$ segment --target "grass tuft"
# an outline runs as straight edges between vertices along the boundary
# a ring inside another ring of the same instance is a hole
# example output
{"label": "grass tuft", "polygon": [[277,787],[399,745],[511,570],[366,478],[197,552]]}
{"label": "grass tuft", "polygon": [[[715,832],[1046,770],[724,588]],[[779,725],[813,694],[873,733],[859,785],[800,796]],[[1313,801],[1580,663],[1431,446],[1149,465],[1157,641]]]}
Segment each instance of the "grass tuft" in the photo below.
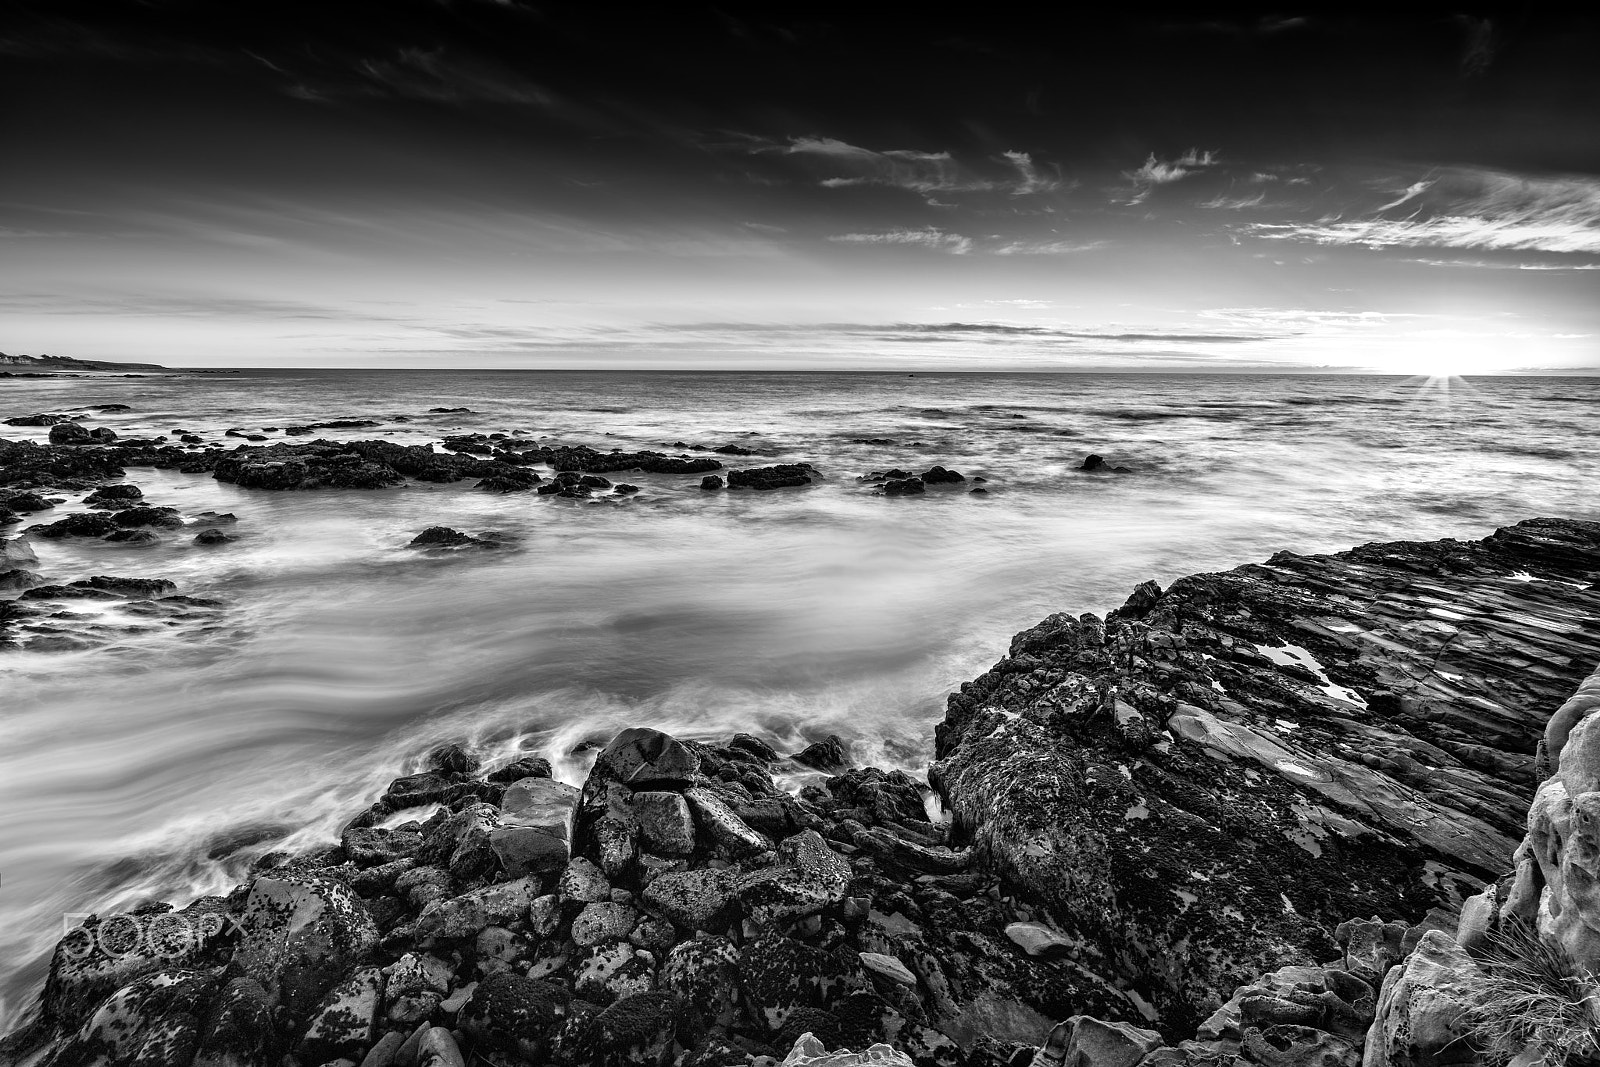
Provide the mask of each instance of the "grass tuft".
{"label": "grass tuft", "polygon": [[1477,961],[1483,977],[1467,1013],[1468,1037],[1490,1067],[1502,1067],[1528,1049],[1542,1053],[1548,1067],[1600,1067],[1600,977],[1575,968],[1560,946],[1546,941],[1521,923],[1514,922],[1489,938],[1486,954]]}

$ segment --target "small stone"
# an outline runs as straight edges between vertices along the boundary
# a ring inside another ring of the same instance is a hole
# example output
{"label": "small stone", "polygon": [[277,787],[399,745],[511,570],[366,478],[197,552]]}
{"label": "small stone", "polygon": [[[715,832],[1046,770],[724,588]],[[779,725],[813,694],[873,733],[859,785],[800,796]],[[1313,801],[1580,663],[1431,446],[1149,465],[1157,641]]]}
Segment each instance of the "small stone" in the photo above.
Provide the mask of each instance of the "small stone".
{"label": "small stone", "polygon": [[1042,924],[1034,922],[1015,922],[1006,926],[1004,931],[1006,935],[1029,955],[1039,957],[1063,954],[1071,950],[1075,943],[1070,939],[1056,931]]}
{"label": "small stone", "polygon": [[910,987],[915,987],[918,979],[906,966],[893,956],[874,952],[860,952],[859,956],[862,963],[867,969],[896,983]]}
{"label": "small stone", "polygon": [[574,944],[582,948],[624,940],[633,929],[640,916],[636,910],[626,905],[605,902],[587,904],[573,920],[570,935]]}

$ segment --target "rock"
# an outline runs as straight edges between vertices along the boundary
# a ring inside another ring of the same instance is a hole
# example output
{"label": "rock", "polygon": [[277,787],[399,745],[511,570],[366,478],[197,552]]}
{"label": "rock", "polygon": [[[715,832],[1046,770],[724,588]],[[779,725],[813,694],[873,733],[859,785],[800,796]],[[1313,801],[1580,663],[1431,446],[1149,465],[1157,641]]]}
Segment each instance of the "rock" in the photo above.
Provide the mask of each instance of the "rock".
{"label": "rock", "polygon": [[418,1048],[418,1067],[466,1067],[465,1060],[450,1031],[442,1027],[430,1027],[424,1034]]}
{"label": "rock", "polygon": [[445,526],[433,526],[424,530],[413,538],[407,547],[428,548],[446,548],[476,546],[490,543]]}
{"label": "rock", "polygon": [[562,900],[583,903],[597,903],[611,900],[612,888],[604,873],[589,860],[582,856],[571,858],[559,881],[558,892]]}
{"label": "rock", "polygon": [[772,844],[767,838],[750,828],[732,809],[710,790],[704,787],[695,787],[685,791],[684,796],[693,812],[698,828],[734,857],[766,851]]}
{"label": "rock", "polygon": [[806,917],[842,900],[852,875],[850,865],[832,849],[816,831],[808,830],[786,840],[779,846],[778,865],[750,872],[741,877],[732,894],[750,920],[764,926]]}
{"label": "rock", "polygon": [[428,756],[430,768],[448,774],[471,774],[479,769],[481,762],[460,745],[452,743],[440,747]]}
{"label": "rock", "polygon": [[101,575],[71,583],[72,587],[98,590],[129,598],[162,597],[175,593],[177,587],[172,581],[161,579],[114,577]]}
{"label": "rock", "polygon": [[687,931],[711,931],[725,928],[728,921],[728,908],[742,874],[737,868],[701,868],[688,871],[662,874],[651,881],[641,894],[645,905],[663,915],[676,926]]}
{"label": "rock", "polygon": [[362,901],[343,883],[305,869],[290,867],[259,875],[252,881],[238,920],[240,938],[232,960],[233,970],[259,982],[272,1001],[296,1017],[311,1009],[335,982],[370,952],[377,940],[377,931]]}
{"label": "rock", "polygon": [[1070,1018],[1058,1026],[1058,1030],[1065,1029],[1065,1062],[1083,1067],[1136,1067],[1149,1053],[1162,1045],[1162,1039],[1158,1033],[1123,1022],[1107,1022],[1079,1014]]}
{"label": "rock", "polygon": [[274,1030],[273,1002],[260,983],[248,978],[233,978],[224,986],[207,1015],[198,1049],[193,1060],[193,1067],[243,1067],[268,1061],[269,1050],[278,1042]]}
{"label": "rock", "polygon": [[921,495],[925,494],[926,490],[924,482],[918,478],[909,478],[905,479],[892,479],[883,483],[881,490],[883,496],[898,496]]}
{"label": "rock", "polygon": [[846,765],[848,759],[844,743],[837,735],[830,735],[821,741],[815,742],[792,757],[795,761],[818,770],[829,772],[840,770]]}
{"label": "rock", "polygon": [[868,970],[893,982],[913,988],[917,985],[917,978],[906,966],[893,956],[875,952],[862,952],[858,954],[862,963]]}
{"label": "rock", "polygon": [[966,481],[965,477],[958,472],[947,469],[941,466],[935,465],[920,476],[921,481],[927,484],[952,484]]}
{"label": "rock", "polygon": [[634,793],[631,798],[631,806],[647,848],[664,855],[689,855],[695,849],[694,820],[688,803],[679,793],[670,791],[645,791]]}
{"label": "rock", "polygon": [[4,420],[4,425],[34,427],[50,427],[71,422],[72,416],[63,414],[35,413],[30,415],[10,417]]}
{"label": "rock", "polygon": [[520,920],[543,890],[537,877],[525,877],[508,882],[487,886],[453,897],[428,903],[417,920],[416,938],[418,943],[424,945],[443,940],[454,940],[473,936],[488,926],[505,925]]}
{"label": "rock", "polygon": [[0,563],[9,564],[25,564],[37,562],[37,556],[35,551],[27,541],[20,539],[8,539],[0,538]]}
{"label": "rock", "polygon": [[202,531],[193,538],[193,544],[204,546],[213,546],[233,542],[238,539],[231,535],[226,534],[219,530],[213,528]]}
{"label": "rock", "polygon": [[1005,926],[1005,935],[1031,956],[1069,955],[1073,949],[1080,947],[1078,942],[1041,923],[1031,922],[1016,922]]}
{"label": "rock", "polygon": [[500,972],[484,977],[459,1015],[461,1028],[477,1042],[491,1049],[532,1062],[540,1062],[545,1056],[552,1037],[566,1017],[572,994],[556,983],[526,978],[510,972]]}
{"label": "rock", "polygon": [[1482,978],[1476,964],[1447,934],[1433,930],[1424,936],[1404,965],[1390,970],[1379,995],[1376,1020],[1366,1038],[1363,1067],[1402,1067],[1406,1065],[1451,1062],[1448,1049],[1459,1048],[1469,1024],[1467,1014]]}
{"label": "rock", "polygon": [[844,1050],[828,1051],[812,1033],[808,1032],[797,1039],[787,1055],[781,1062],[781,1067],[912,1067],[913,1061],[903,1053],[888,1045],[880,1043],[869,1046],[859,1052]]}
{"label": "rock", "polygon": [[571,1039],[563,1043],[563,1053],[568,1062],[663,1067],[672,1062],[674,1042],[684,1005],[670,992],[650,991],[621,997],[594,1017]]}
{"label": "rock", "polygon": [[573,991],[576,996],[604,1005],[638,993],[650,992],[654,986],[654,960],[649,954],[624,941],[589,949],[574,966]]}
{"label": "rock", "polygon": [[490,832],[491,846],[507,872],[517,875],[557,870],[565,865],[569,857],[572,814],[579,795],[576,789],[548,778],[527,777],[513,783],[506,791],[501,803],[500,826]]}
{"label": "rock", "polygon": [[729,489],[747,488],[762,491],[766,491],[809,484],[819,476],[819,472],[808,463],[794,464],[780,464],[767,467],[728,471],[727,485]]}
{"label": "rock", "polygon": [[791,1015],[803,1008],[824,1008],[843,985],[844,977],[834,959],[819,949],[785,937],[765,936],[749,942],[738,952],[739,982],[746,996],[751,1016],[772,1033],[782,1030]]}
{"label": "rock", "polygon": [[36,572],[19,568],[0,571],[0,591],[20,591],[29,589],[43,584],[45,579]]}
{"label": "rock", "polygon": [[599,755],[589,777],[590,783],[619,782],[636,789],[656,785],[682,784],[692,781],[699,768],[700,760],[693,752],[670,735],[649,728],[631,728],[618,733]]}
{"label": "rock", "polygon": [[142,489],[136,485],[126,483],[103,486],[86,495],[83,502],[90,507],[99,507],[120,508],[129,506],[129,502],[142,500],[144,495]]}
{"label": "rock", "polygon": [[228,921],[218,910],[198,907],[181,912],[160,911],[92,917],[60,939],[53,952],[40,1004],[47,1018],[68,1020],[77,1019],[112,992],[149,973],[174,969],[185,970],[201,965],[221,940]]}
{"label": "rock", "polygon": [[691,940],[680,942],[669,951],[662,965],[660,976],[661,988],[675,993],[701,1013],[709,1025],[730,1026],[738,1015],[740,1007],[738,952],[726,938],[718,936],[702,936]]}
{"label": "rock", "polygon": [[641,917],[636,910],[626,905],[607,902],[588,903],[573,920],[569,937],[580,949],[625,940]]}
{"label": "rock", "polygon": [[542,757],[524,757],[490,773],[485,777],[492,782],[513,783],[524,778],[552,778],[552,768],[550,762]]}
{"label": "rock", "polygon": [[191,1063],[200,1043],[200,1020],[213,991],[214,980],[208,975],[193,971],[172,968],[155,971],[118,990],[97,1007],[51,1062],[60,1064],[155,1065],[166,1067]]}
{"label": "rock", "polygon": [[[1255,974],[1338,955],[1328,932],[1352,916],[1383,915],[1413,921],[1434,908],[1450,909],[1502,871],[1535,778],[1527,761],[1544,723],[1528,709],[1555,707],[1570,692],[1593,647],[1569,628],[1574,611],[1600,611],[1600,591],[1589,587],[1600,564],[1600,524],[1534,519],[1479,541],[1376,544],[1328,556],[1283,555],[1227,573],[1190,576],[1107,617],[1056,615],[1014,638],[1004,660],[950,697],[930,774],[959,837],[973,841],[978,861],[1039,903],[1052,925],[1085,937],[1077,957],[1109,983],[1140,988],[1168,1033],[1191,1029]],[[1434,613],[1444,594],[1452,598],[1448,619]]]}
{"label": "rock", "polygon": [[78,445],[91,443],[91,437],[87,428],[72,422],[60,422],[50,426],[49,441],[52,445]]}
{"label": "rock", "polygon": [[724,481],[720,476],[712,475],[708,475],[703,477],[700,483],[700,489],[706,491],[714,491],[724,489]]}
{"label": "rock", "polygon": [[1111,466],[1100,456],[1096,454],[1089,454],[1078,469],[1082,471],[1104,473],[1133,473],[1129,468],[1122,466]]}
{"label": "rock", "polygon": [[53,509],[54,503],[36,493],[12,493],[0,499],[0,505],[14,512],[23,513],[30,513],[45,510]]}
{"label": "rock", "polygon": [[373,1042],[379,1009],[384,993],[383,974],[376,967],[360,968],[333,989],[315,1012],[299,1044],[300,1055],[309,1062],[320,1063],[341,1057],[355,1060],[364,1055]]}
{"label": "rock", "polygon": [[30,529],[29,533],[53,539],[68,537],[102,537],[119,531],[119,525],[109,516],[101,514],[91,513],[70,515],[55,522]]}

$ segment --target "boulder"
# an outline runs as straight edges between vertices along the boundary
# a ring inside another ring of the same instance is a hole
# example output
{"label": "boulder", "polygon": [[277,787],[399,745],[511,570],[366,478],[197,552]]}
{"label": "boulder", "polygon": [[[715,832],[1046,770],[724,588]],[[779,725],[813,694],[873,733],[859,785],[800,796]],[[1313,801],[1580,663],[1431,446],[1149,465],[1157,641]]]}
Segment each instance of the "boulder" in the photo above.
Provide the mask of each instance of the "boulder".
{"label": "boulder", "polygon": [[738,952],[726,938],[719,936],[702,936],[676,944],[668,951],[660,972],[660,988],[676,993],[699,1012],[709,1025],[728,1026],[737,1018],[741,1004],[739,983]]}
{"label": "boulder", "polygon": [[571,993],[559,984],[524,977],[511,972],[497,972],[481,980],[458,1016],[462,1031],[487,1048],[532,1062],[543,1062],[555,1032],[567,1016]]}
{"label": "boulder", "polygon": [[60,1020],[75,1020],[113,991],[146,974],[164,970],[196,968],[225,941],[229,920],[220,910],[197,907],[182,912],[160,911],[92,917],[58,941],[52,956],[41,1002],[45,1017]]}
{"label": "boulder", "polygon": [[232,959],[233,970],[260,983],[274,1004],[280,1005],[292,1016],[302,1016],[321,1000],[326,991],[374,948],[378,933],[364,903],[343,882],[303,868],[283,867],[257,876],[251,883],[237,922],[241,937]]}
{"label": "boulder", "polygon": [[1475,1003],[1481,976],[1477,965],[1448,934],[1430,930],[1402,966],[1390,970],[1379,994],[1375,1021],[1367,1035],[1362,1067],[1403,1067],[1454,1062],[1450,1051],[1460,1048],[1470,1025],[1468,1010]]}
{"label": "boulder", "polygon": [[871,1045],[858,1052],[843,1049],[830,1052],[814,1034],[807,1032],[798,1038],[781,1063],[781,1067],[913,1067],[913,1061],[903,1053],[888,1045],[880,1043]]}
{"label": "boulder", "polygon": [[777,865],[750,872],[742,876],[736,884],[732,895],[749,919],[764,927],[807,917],[842,900],[852,876],[850,865],[830,847],[816,831],[807,830],[784,841],[779,847]]}
{"label": "boulder", "polygon": [[727,485],[730,490],[744,488],[766,491],[809,484],[819,476],[819,472],[808,463],[793,464],[779,464],[767,467],[728,471]]}
{"label": "boulder", "polygon": [[633,793],[630,799],[632,811],[640,830],[645,847],[654,852],[665,855],[689,855],[695,848],[694,820],[688,803],[681,794],[674,791],[642,791]]}
{"label": "boulder", "polygon": [[299,1053],[306,1062],[319,1063],[342,1057],[354,1060],[362,1056],[372,1044],[380,1006],[384,995],[383,973],[373,966],[359,969],[332,989],[314,1013],[299,1045]]}
{"label": "boulder", "polygon": [[215,992],[214,978],[201,972],[170,968],[152,972],[117,990],[97,1007],[51,1062],[60,1064],[153,1065],[176,1067],[191,1063],[200,1044],[202,1019]]}
{"label": "boulder", "polygon": [[438,941],[461,939],[472,936],[489,926],[509,924],[525,916],[530,906],[543,892],[538,877],[525,877],[508,882],[487,886],[456,896],[428,903],[417,919],[416,942],[425,945]]}
{"label": "boulder", "polygon": [[701,868],[693,870],[661,874],[651,881],[641,894],[644,903],[664,916],[676,926],[687,931],[710,931],[725,928],[728,920],[728,908],[742,877],[738,868]]}
{"label": "boulder", "polygon": [[556,871],[566,864],[570,853],[571,820],[579,795],[576,789],[547,777],[527,777],[514,782],[506,791],[501,801],[499,825],[489,833],[490,845],[508,873],[518,875]]}

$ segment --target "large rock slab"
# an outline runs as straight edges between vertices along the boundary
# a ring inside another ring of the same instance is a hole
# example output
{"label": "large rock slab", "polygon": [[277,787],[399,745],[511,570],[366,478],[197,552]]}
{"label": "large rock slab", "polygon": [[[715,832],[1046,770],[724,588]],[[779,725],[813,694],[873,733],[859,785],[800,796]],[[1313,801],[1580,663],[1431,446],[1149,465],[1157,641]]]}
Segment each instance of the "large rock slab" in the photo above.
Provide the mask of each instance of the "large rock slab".
{"label": "large rock slab", "polygon": [[1504,529],[1480,541],[1374,544],[1327,556],[1276,555],[1266,564],[1181,579],[1165,592],[1149,582],[1110,617],[1056,615],[1013,639],[1008,657],[950,698],[931,777],[954,814],[956,840],[971,840],[994,868],[1048,906],[1060,929],[1090,946],[1079,961],[1116,980],[1146,985],[1163,1030],[1189,1030],[1255,974],[1338,955],[1326,933],[1347,917],[1377,914],[1415,922],[1433,907],[1453,908],[1500,872],[1520,836],[1546,715],[1565,700],[1590,666],[1600,595],[1600,523],[1540,519]]}
{"label": "large rock slab", "polygon": [[296,1017],[316,1006],[328,989],[369,953],[377,942],[377,931],[363,901],[342,882],[320,873],[298,868],[282,868],[256,877],[237,921],[241,934],[231,965],[236,972],[258,981],[274,1002]]}

